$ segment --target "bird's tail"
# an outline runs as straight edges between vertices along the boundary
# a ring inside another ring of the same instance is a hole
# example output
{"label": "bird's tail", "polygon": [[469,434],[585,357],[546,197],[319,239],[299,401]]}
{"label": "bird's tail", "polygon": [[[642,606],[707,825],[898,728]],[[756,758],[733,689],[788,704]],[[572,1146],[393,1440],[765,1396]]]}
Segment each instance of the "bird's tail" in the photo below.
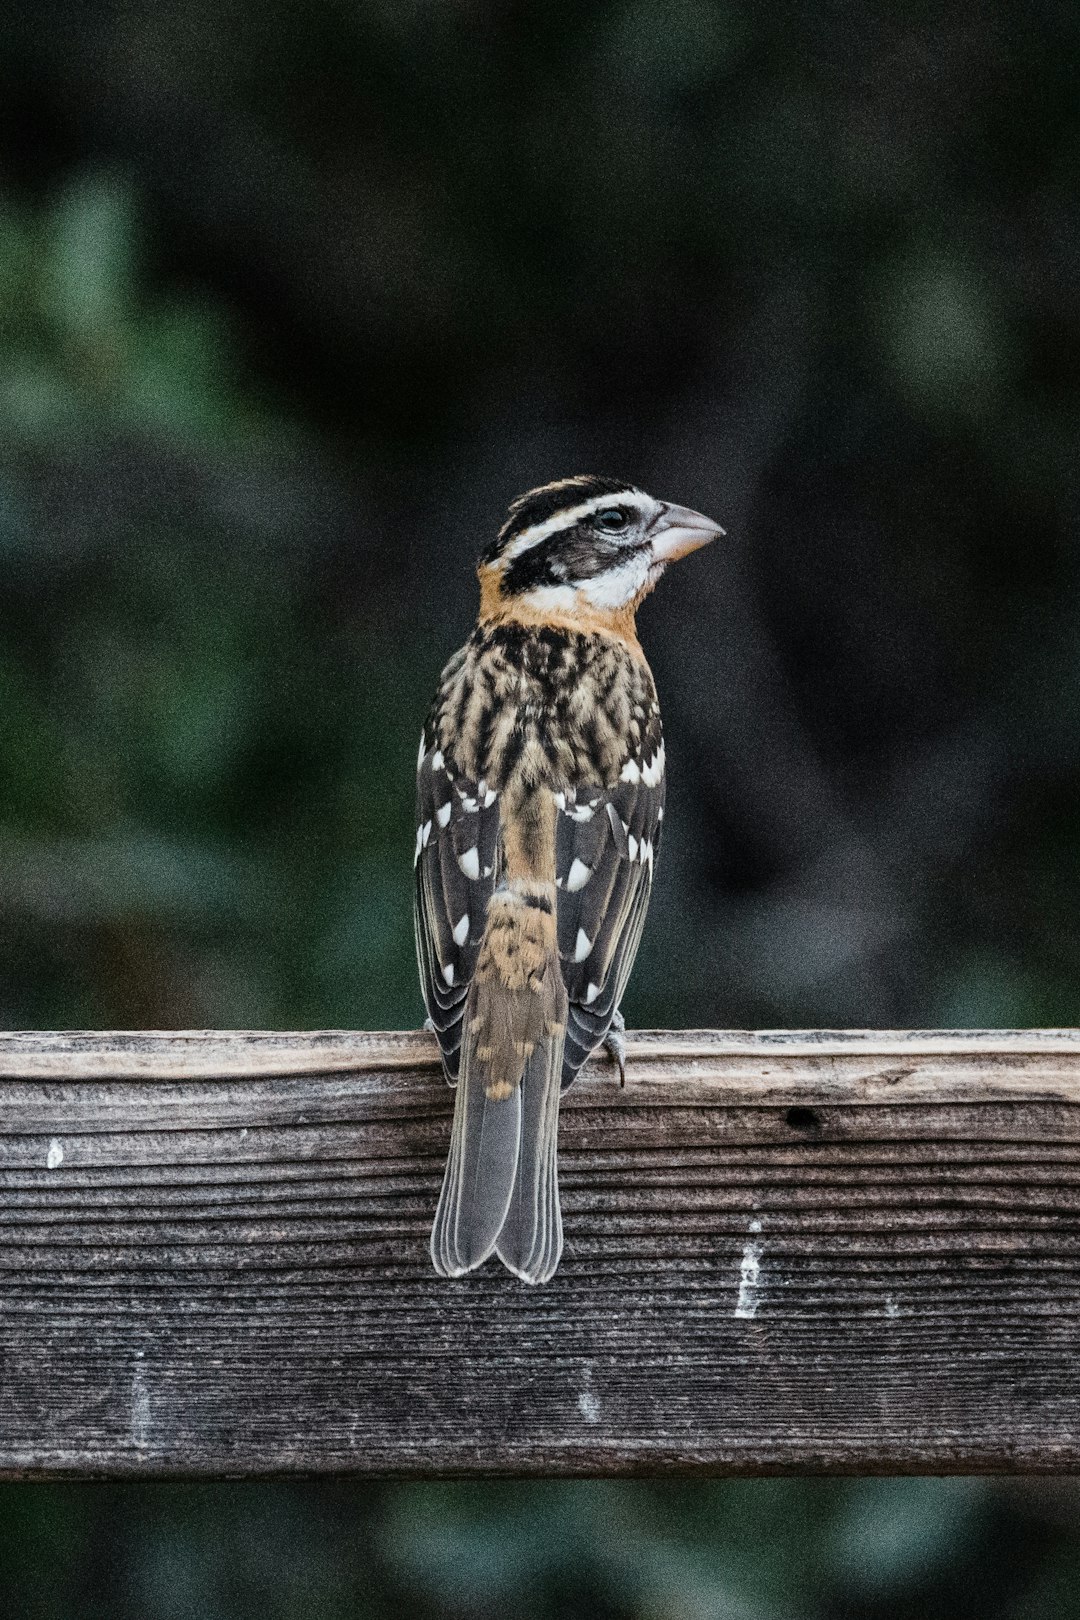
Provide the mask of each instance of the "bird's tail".
{"label": "bird's tail", "polygon": [[529,1283],[544,1282],[556,1271],[563,1245],[557,1178],[557,1130],[567,999],[558,960],[553,883],[513,881],[493,895],[465,1012],[459,1074],[449,1157],[431,1238],[431,1255],[437,1271],[452,1278],[475,1268],[495,1251],[511,1271]]}

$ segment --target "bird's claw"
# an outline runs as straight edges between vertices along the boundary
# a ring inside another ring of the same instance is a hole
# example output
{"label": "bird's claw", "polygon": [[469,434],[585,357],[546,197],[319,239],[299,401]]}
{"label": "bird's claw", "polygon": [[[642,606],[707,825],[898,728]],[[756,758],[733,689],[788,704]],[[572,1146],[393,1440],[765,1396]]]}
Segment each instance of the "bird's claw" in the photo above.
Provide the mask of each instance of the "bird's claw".
{"label": "bird's claw", "polygon": [[618,1066],[620,1087],[625,1087],[626,1079],[626,1054],[625,1021],[621,1013],[616,1011],[602,1043],[603,1047]]}

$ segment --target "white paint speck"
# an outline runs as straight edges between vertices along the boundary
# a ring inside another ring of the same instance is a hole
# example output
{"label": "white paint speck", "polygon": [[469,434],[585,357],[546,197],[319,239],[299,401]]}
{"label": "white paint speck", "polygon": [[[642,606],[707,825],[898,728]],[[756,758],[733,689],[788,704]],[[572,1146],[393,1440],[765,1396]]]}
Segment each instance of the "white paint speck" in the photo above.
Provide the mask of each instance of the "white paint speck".
{"label": "white paint speck", "polygon": [[586,1361],[583,1366],[583,1387],[576,1398],[579,1412],[587,1424],[594,1425],[599,1422],[601,1409],[600,1401],[592,1390],[593,1361]]}
{"label": "white paint speck", "polygon": [[64,1151],[62,1143],[57,1138],[53,1138],[50,1142],[47,1150],[46,1165],[48,1169],[56,1169],[62,1164],[64,1157]]}
{"label": "white paint speck", "polygon": [[[756,1315],[760,1300],[760,1281],[762,1254],[762,1245],[752,1240],[745,1245],[741,1258],[739,1290],[734,1314],[737,1319],[752,1319]],[[754,1219],[749,1226],[750,1233],[761,1232],[761,1221]]]}
{"label": "white paint speck", "polygon": [[132,1444],[140,1449],[148,1444],[150,1420],[150,1398],[145,1384],[144,1371],[140,1357],[133,1371],[131,1391],[130,1433]]}
{"label": "white paint speck", "polygon": [[580,1412],[585,1421],[591,1425],[598,1423],[600,1416],[600,1403],[596,1395],[589,1390],[583,1390],[578,1394],[577,1403]]}
{"label": "white paint speck", "polygon": [[894,1296],[890,1294],[886,1296],[884,1314],[889,1319],[894,1319],[900,1316],[900,1308],[898,1303]]}

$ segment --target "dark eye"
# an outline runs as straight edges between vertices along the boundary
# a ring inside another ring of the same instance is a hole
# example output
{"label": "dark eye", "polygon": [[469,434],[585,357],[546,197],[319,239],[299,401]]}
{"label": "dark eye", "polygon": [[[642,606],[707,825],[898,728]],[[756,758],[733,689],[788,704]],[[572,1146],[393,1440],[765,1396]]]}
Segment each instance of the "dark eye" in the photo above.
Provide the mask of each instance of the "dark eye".
{"label": "dark eye", "polygon": [[613,507],[598,511],[594,520],[596,527],[605,532],[614,533],[623,530],[627,525],[629,520],[628,515],[624,509],[617,507]]}

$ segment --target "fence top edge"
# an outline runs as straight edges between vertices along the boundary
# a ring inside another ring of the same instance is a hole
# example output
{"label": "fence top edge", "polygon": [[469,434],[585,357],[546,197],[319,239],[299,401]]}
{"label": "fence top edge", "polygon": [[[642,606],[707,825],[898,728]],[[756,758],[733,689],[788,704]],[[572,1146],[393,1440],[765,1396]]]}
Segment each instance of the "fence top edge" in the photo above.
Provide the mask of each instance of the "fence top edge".
{"label": "fence top edge", "polygon": [[[423,1031],[287,1031],[150,1030],[146,1031],[38,1031],[0,1032],[0,1079],[125,1079],[138,1080],[253,1079],[403,1070],[438,1071],[438,1054],[433,1036]],[[692,1072],[695,1063],[749,1059],[785,1067],[820,1058],[925,1060],[934,1058],[1008,1061],[1023,1058],[1074,1058],[1080,1069],[1080,1029],[1002,1030],[692,1030],[644,1031],[628,1033],[628,1068],[671,1062]]]}

